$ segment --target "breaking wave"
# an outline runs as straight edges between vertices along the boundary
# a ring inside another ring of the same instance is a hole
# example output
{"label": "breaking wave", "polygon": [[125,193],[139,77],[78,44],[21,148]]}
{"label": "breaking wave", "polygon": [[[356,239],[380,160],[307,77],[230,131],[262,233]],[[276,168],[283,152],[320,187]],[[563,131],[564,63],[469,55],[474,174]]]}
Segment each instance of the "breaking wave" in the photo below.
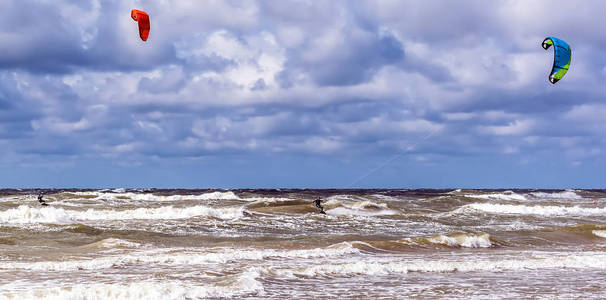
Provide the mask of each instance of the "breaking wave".
{"label": "breaking wave", "polygon": [[450,247],[480,248],[488,248],[492,246],[489,234],[483,233],[484,234],[472,235],[466,234],[444,235],[436,235],[431,237],[427,239],[430,243],[446,245]]}
{"label": "breaking wave", "polygon": [[134,242],[129,241],[115,238],[107,238],[100,241],[86,245],[83,247],[96,248],[140,248],[141,244]]}
{"label": "breaking wave", "polygon": [[349,203],[341,203],[337,201],[333,202],[329,202],[325,205],[328,207],[337,206],[333,208],[327,208],[326,211],[327,214],[336,215],[347,215],[370,216],[389,215],[393,215],[398,214],[398,212],[389,208],[386,204],[382,203],[376,203],[369,201],[360,201]]}
{"label": "breaking wave", "polygon": [[34,207],[22,205],[16,208],[0,211],[0,223],[7,224],[48,223],[57,224],[70,224],[87,221],[121,220],[144,219],[185,219],[195,217],[213,217],[223,219],[231,219],[243,216],[243,209],[239,207],[232,207],[216,208],[202,205],[198,206],[186,207],[181,208],[169,206],[153,208],[138,208],[130,210],[107,210],[89,209],[85,211],[73,210],[51,207]]}
{"label": "breaking wave", "polygon": [[574,206],[569,207],[565,206],[542,206],[538,205],[536,206],[518,205],[502,204],[480,203],[473,203],[461,207],[452,213],[456,213],[472,211],[499,214],[537,215],[548,216],[587,216],[606,215],[606,208],[590,208]]}
{"label": "breaking wave", "polygon": [[441,246],[453,248],[489,248],[495,246],[489,234],[485,233],[476,234],[470,233],[452,233],[450,234],[438,234],[427,237],[416,237],[406,238],[395,241],[373,241],[363,244],[368,244],[373,248],[388,250],[393,250],[397,251],[403,247],[405,248],[416,247],[430,247]]}
{"label": "breaking wave", "polygon": [[518,194],[512,191],[506,191],[501,193],[479,194],[466,194],[464,195],[465,197],[482,199],[491,200],[495,200],[516,201],[523,201],[528,199],[523,195],[519,194]]}
{"label": "breaking wave", "polygon": [[219,298],[230,298],[243,295],[254,294],[262,297],[265,293],[262,283],[257,278],[261,275],[253,270],[241,274],[234,279],[214,284],[201,285],[195,282],[172,281],[152,282],[137,282],[126,284],[106,284],[102,283],[92,284],[79,284],[70,286],[37,288],[24,291],[8,291],[0,292],[0,299],[123,299],[131,299],[135,300],[144,299],[184,299]]}
{"label": "breaking wave", "polygon": [[361,261],[353,263],[322,265],[292,269],[273,269],[273,273],[286,277],[293,278],[299,277],[340,276],[346,277],[358,275],[383,276],[393,274],[403,274],[411,272],[443,273],[450,272],[472,272],[485,271],[489,272],[520,271],[548,269],[606,269],[606,254],[588,254],[586,255],[572,255],[549,257],[535,257],[524,259],[480,260],[464,260],[460,261],[446,260],[398,262],[371,262]]}
{"label": "breaking wave", "polygon": [[567,191],[555,192],[551,193],[543,192],[535,192],[531,193],[532,196],[538,198],[558,199],[562,199],[575,200],[582,199],[583,197],[577,194],[575,191],[571,190],[565,190]]}
{"label": "breaking wave", "polygon": [[72,195],[77,199],[79,198],[92,199],[119,200],[132,200],[139,201],[162,202],[167,202],[187,200],[241,200],[241,198],[231,191],[223,192],[212,192],[195,195],[170,195],[166,196],[162,195],[158,195],[151,193],[141,193],[125,192],[122,190],[117,190],[120,192],[104,192],[100,191],[80,192],[68,193]]}
{"label": "breaking wave", "polygon": [[593,230],[592,233],[596,236],[603,238],[606,238],[606,230]]}
{"label": "breaking wave", "polygon": [[283,251],[271,249],[243,249],[223,248],[216,252],[185,252],[176,250],[159,252],[157,251],[142,251],[136,254],[107,256],[88,260],[56,261],[26,262],[0,262],[0,269],[7,270],[61,271],[80,270],[97,270],[136,264],[187,265],[201,265],[211,263],[225,263],[237,261],[250,260],[261,261],[267,259],[297,259],[335,257],[350,254],[355,254],[361,252],[349,243],[344,242],[327,248],[318,248],[303,250],[291,250]]}

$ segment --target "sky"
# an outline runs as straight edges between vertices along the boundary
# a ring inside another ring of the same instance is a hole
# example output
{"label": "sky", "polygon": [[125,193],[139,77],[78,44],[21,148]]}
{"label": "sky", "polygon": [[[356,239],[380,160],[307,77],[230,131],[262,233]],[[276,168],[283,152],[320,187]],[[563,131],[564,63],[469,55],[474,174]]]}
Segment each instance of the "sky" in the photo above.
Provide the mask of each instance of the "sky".
{"label": "sky", "polygon": [[[606,2],[552,0],[516,1],[286,0],[239,1],[229,0],[1,0],[0,5],[0,188],[22,187],[129,188],[606,188],[606,33]],[[554,52],[540,47],[544,37],[555,36],[571,44],[572,61],[569,73],[555,85],[548,82]],[[131,9],[145,10],[150,15],[151,31],[147,43],[139,40],[137,23],[130,18]]]}

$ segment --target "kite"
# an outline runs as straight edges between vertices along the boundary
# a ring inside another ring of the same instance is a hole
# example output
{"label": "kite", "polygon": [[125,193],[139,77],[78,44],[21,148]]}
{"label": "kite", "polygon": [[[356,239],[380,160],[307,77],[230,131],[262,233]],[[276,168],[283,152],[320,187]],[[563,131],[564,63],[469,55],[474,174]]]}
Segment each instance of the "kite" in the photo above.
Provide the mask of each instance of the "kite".
{"label": "kite", "polygon": [[553,85],[560,80],[566,74],[569,69],[570,64],[571,60],[571,50],[569,44],[564,41],[554,37],[546,37],[542,43],[542,47],[546,50],[553,45],[554,47],[554,60],[551,72],[549,76],[549,80]]}
{"label": "kite", "polygon": [[150,23],[148,14],[146,12],[139,10],[133,9],[131,12],[131,16],[133,20],[137,21],[138,23],[140,37],[144,42],[148,39],[150,28]]}

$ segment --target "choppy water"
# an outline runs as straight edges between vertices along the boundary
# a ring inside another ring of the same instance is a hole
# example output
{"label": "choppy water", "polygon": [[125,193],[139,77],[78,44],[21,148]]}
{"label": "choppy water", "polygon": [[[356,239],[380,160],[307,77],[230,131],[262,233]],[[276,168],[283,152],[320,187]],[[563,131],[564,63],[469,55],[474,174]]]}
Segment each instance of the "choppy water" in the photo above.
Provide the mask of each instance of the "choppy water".
{"label": "choppy water", "polygon": [[[45,198],[50,205],[45,207],[36,202],[36,190],[0,190],[0,299],[189,299],[230,297],[244,299],[291,298],[384,299],[602,299],[606,298],[606,191],[590,190],[518,190],[512,191],[438,190],[118,190],[47,190]],[[320,214],[311,202],[318,196],[325,197],[326,215]]]}

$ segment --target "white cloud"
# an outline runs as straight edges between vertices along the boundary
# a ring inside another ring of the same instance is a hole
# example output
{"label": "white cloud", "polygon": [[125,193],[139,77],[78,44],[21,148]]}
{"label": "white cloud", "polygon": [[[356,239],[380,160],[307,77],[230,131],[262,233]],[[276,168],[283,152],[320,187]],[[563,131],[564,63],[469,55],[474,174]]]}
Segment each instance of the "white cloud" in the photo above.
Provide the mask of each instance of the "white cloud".
{"label": "white cloud", "polygon": [[31,121],[31,125],[34,130],[39,131],[48,131],[54,133],[66,135],[74,132],[75,131],[80,131],[84,130],[89,129],[91,124],[87,119],[83,118],[77,121],[73,122],[64,121],[59,119],[53,118],[47,118],[40,120],[35,120]]}
{"label": "white cloud", "polygon": [[534,121],[530,120],[516,120],[506,125],[498,126],[480,126],[480,131],[490,135],[507,136],[516,136],[525,135],[531,133],[532,129],[533,129]]}

